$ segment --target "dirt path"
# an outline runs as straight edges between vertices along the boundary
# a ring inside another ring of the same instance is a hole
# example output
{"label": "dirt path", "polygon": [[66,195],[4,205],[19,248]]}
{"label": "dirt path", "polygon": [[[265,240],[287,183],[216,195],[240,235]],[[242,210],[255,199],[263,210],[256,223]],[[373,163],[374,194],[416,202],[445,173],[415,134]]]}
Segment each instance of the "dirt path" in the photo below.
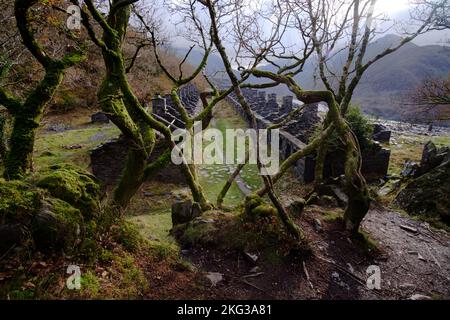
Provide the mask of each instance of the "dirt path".
{"label": "dirt path", "polygon": [[442,231],[431,230],[428,223],[413,220],[396,212],[388,210],[372,210],[365,220],[363,226],[374,239],[379,241],[380,245],[386,253],[387,261],[378,261],[384,280],[382,286],[391,292],[396,298],[407,298],[414,294],[424,294],[436,297],[445,296],[450,297],[450,236]]}
{"label": "dirt path", "polygon": [[[450,236],[435,231],[431,231],[425,223],[418,222],[392,211],[375,209],[370,211],[364,223],[364,230],[375,240],[379,242],[380,253],[369,253],[347,237],[338,222],[322,220],[319,231],[316,220],[324,217],[318,207],[306,211],[299,223],[307,235],[313,250],[313,255],[304,259],[287,259],[283,261],[258,260],[255,264],[247,259],[243,253],[218,251],[211,248],[184,250],[184,256],[206,275],[211,272],[222,274],[222,280],[215,286],[210,284],[212,292],[210,298],[229,299],[408,299],[415,295],[423,295],[434,299],[439,298],[450,297],[450,283],[448,276],[450,265]],[[366,269],[370,266],[379,266],[381,273],[381,290],[368,290],[366,282],[368,277]],[[410,226],[411,231],[404,230],[399,226]]]}

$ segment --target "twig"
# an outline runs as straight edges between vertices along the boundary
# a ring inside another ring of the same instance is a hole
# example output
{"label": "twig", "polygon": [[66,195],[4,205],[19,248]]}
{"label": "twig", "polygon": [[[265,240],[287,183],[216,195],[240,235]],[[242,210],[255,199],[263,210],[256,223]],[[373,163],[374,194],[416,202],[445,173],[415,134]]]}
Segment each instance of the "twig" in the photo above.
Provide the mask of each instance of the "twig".
{"label": "twig", "polygon": [[9,254],[9,252],[15,248],[16,244],[14,244],[0,257],[0,261]]}
{"label": "twig", "polygon": [[309,272],[308,271],[306,267],[305,261],[302,262],[303,268],[303,270],[305,274],[306,278],[311,289],[314,289],[314,287],[311,281],[310,280]]}
{"label": "twig", "polygon": [[345,273],[352,278],[361,285],[361,286],[366,287],[366,283],[365,281],[354,274],[350,272],[345,268],[341,266],[334,262],[320,256],[316,255],[314,256],[318,258],[318,259],[334,266],[338,269]]}
{"label": "twig", "polygon": [[245,280],[241,279],[239,279],[242,283],[247,284],[249,286],[253,287],[253,288],[258,290],[264,293],[272,298],[273,298],[275,297],[263,289]]}
{"label": "twig", "polygon": [[243,279],[252,278],[260,276],[264,274],[264,272],[258,272],[260,273],[251,274],[240,277]]}
{"label": "twig", "polygon": [[433,259],[436,265],[441,269],[442,269],[441,265],[440,264],[436,258],[432,253],[429,246],[427,244],[426,246],[428,251],[430,255]]}

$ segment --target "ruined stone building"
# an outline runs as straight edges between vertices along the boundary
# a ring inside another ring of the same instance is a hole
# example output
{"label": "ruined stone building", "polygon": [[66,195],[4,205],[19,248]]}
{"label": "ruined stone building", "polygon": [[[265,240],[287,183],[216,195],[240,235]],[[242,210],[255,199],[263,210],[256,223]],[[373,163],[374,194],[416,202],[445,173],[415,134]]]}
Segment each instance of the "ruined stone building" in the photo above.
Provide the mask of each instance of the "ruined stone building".
{"label": "ruined stone building", "polygon": [[[268,128],[271,124],[281,122],[296,108],[302,107],[302,111],[285,124],[280,131],[280,159],[285,159],[298,150],[304,148],[313,134],[317,125],[321,124],[326,115],[327,109],[326,104],[316,104],[304,105],[290,96],[286,96],[279,100],[276,94],[250,89],[244,89],[243,92],[253,111],[255,112],[259,128]],[[100,146],[91,152],[92,171],[105,186],[115,183],[123,168],[123,164],[127,153],[127,142],[124,137],[120,137]],[[374,144],[371,148],[362,150],[363,158],[362,171],[368,180],[377,180],[385,177],[389,166],[390,150],[383,148],[378,144]],[[174,130],[185,127],[180,113],[177,109],[170,95],[156,95],[152,100],[152,104],[149,111],[153,116]],[[180,88],[179,95],[181,100],[189,115],[197,114],[202,109],[199,90],[193,85],[188,85]],[[343,174],[344,161],[342,152],[329,152],[325,165],[325,177],[336,177]],[[298,161],[294,167],[296,172],[303,181],[310,182],[314,180],[314,171],[315,161],[314,157],[307,157]],[[389,143],[390,131],[380,125],[376,125],[374,129],[374,139]],[[226,99],[245,120],[246,116],[233,93]],[[155,160],[163,150],[163,146],[157,146],[150,160]],[[177,173],[179,169],[171,165],[169,171]]]}
{"label": "ruined stone building", "polygon": [[[280,131],[280,155],[283,160],[290,156],[293,153],[304,148],[314,133],[316,127],[322,123],[326,115],[328,109],[326,104],[320,103],[306,105],[302,105],[300,101],[295,101],[293,96],[283,96],[280,104],[276,94],[272,93],[267,95],[266,92],[252,89],[244,89],[243,93],[256,115],[259,128],[266,128],[273,124],[282,122],[295,109],[301,107],[303,110],[284,125]],[[387,174],[389,165],[390,154],[390,150],[382,147],[379,143],[375,142],[369,147],[362,150],[362,172],[369,181],[373,181],[384,178]],[[341,151],[328,152],[325,164],[324,173],[325,177],[336,177],[344,173],[344,164],[345,160]],[[314,178],[315,156],[310,156],[298,161],[295,166],[295,170],[304,182],[312,182]],[[373,137],[375,141],[382,142],[389,142],[391,132],[381,125],[375,125]],[[230,95],[227,100],[243,118],[246,119],[245,113],[237,100],[235,95]]]}

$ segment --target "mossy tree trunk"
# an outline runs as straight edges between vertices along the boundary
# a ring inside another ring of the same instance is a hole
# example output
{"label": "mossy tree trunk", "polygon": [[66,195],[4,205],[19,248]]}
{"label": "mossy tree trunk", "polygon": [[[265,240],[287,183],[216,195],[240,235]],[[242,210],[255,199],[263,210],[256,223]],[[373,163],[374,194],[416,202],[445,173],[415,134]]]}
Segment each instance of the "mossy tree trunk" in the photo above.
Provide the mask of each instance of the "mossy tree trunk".
{"label": "mossy tree trunk", "polygon": [[[241,87],[242,82],[237,77],[233,70],[228,56],[222,42],[219,34],[218,21],[215,4],[210,1],[205,1],[204,5],[207,7],[209,13],[211,25],[211,36],[215,46],[219,53],[224,64],[225,70],[230,80],[235,94],[239,103],[242,107],[246,115],[250,119],[251,127],[257,131],[258,128],[255,116],[244,96]],[[262,178],[269,197],[271,201],[277,210],[280,219],[289,233],[299,241],[304,241],[305,237],[301,229],[293,221],[277,196],[274,191],[272,177],[263,175]],[[256,141],[257,166],[261,171],[262,167],[259,158],[259,141]]]}
{"label": "mossy tree trunk", "polygon": [[13,126],[11,136],[9,140],[9,149],[6,155],[4,177],[7,179],[19,179],[28,173],[32,168],[32,160],[36,131],[39,126],[41,118],[46,106],[50,102],[61,83],[66,69],[82,61],[84,57],[81,52],[72,53],[66,55],[60,60],[52,59],[40,46],[35,39],[31,24],[31,17],[29,12],[32,6],[38,2],[37,0],[16,0],[14,4],[14,10],[17,27],[21,36],[23,44],[40,64],[44,67],[45,74],[43,78],[36,87],[27,96],[23,102],[18,98],[5,91],[2,87],[0,90],[0,103],[6,107],[13,118]]}
{"label": "mossy tree trunk", "polygon": [[[140,115],[141,106],[130,87],[126,75],[126,69],[122,49],[124,39],[129,21],[131,6],[127,5],[114,11],[115,13],[108,16],[107,22],[108,28],[104,31],[102,40],[104,44],[102,52],[106,68],[106,74],[97,96],[104,112],[111,115],[111,119],[121,130],[129,142],[129,149],[126,162],[119,182],[114,191],[112,199],[112,205],[125,209],[144,181],[144,175],[147,165],[147,161],[155,144],[155,134],[153,129],[144,121]],[[112,1],[113,8],[120,1]]]}
{"label": "mossy tree trunk", "polygon": [[[170,161],[170,149],[175,146],[169,128],[154,118],[144,109],[131,88],[126,75],[127,71],[122,49],[130,17],[132,1],[125,2],[118,0],[112,1],[110,11],[106,18],[95,7],[92,1],[86,0],[86,6],[92,16],[101,27],[103,32],[102,39],[98,38],[90,22],[90,16],[83,10],[81,11],[83,24],[86,28],[93,42],[101,48],[106,69],[106,74],[98,94],[99,101],[104,112],[108,114],[112,122],[117,125],[129,142],[129,149],[125,166],[119,182],[114,191],[110,205],[114,214],[121,214],[142,184]],[[200,185],[197,180],[196,175],[188,165],[182,165],[182,170],[189,184],[195,201],[200,203],[204,209],[208,206]],[[156,139],[155,130],[161,132],[164,136],[168,150],[162,154],[158,160],[149,164],[147,162],[153,150]],[[176,89],[180,86],[193,80],[203,67],[207,58],[198,72],[187,79],[182,79],[173,90],[173,95],[178,98]],[[76,0],[71,2],[76,4]],[[192,121],[187,121],[188,125]]]}
{"label": "mossy tree trunk", "polygon": [[0,114],[0,162],[1,164],[4,160],[6,155],[7,148],[6,143],[6,131],[7,121],[6,117],[5,117]]}
{"label": "mossy tree trunk", "polygon": [[17,179],[23,177],[32,167],[32,157],[34,148],[35,136],[45,107],[52,98],[55,92],[59,86],[63,78],[64,69],[54,67],[47,70],[44,78],[34,91],[28,96],[24,104],[13,112],[14,117],[12,130],[9,142],[9,150],[6,158],[4,175],[6,179]]}
{"label": "mossy tree trunk", "polygon": [[[346,229],[353,233],[358,232],[360,224],[370,208],[370,197],[368,191],[367,183],[361,173],[361,155],[358,142],[351,129],[344,118],[332,92],[328,91],[313,91],[303,90],[295,81],[292,77],[255,69],[251,71],[254,76],[261,78],[267,78],[284,84],[296,95],[297,99],[306,103],[310,103],[327,102],[329,109],[324,130],[320,136],[302,150],[295,153],[282,163],[280,173],[274,177],[274,181],[279,179],[293,163],[311,151],[320,149],[320,146],[324,144],[331,133],[335,130],[344,143],[345,149],[345,163],[346,193],[349,198],[349,202],[344,215]],[[262,189],[257,193],[262,194],[268,191]]]}

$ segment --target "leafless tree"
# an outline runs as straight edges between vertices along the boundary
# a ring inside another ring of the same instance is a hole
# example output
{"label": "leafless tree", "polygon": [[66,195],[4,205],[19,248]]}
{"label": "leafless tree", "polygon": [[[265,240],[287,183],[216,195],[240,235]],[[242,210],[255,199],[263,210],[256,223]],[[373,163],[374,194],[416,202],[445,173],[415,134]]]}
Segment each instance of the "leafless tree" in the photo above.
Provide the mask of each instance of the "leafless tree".
{"label": "leafless tree", "polygon": [[446,121],[450,120],[450,76],[446,79],[429,78],[425,80],[413,90],[405,96],[406,103],[404,103],[405,107],[405,113],[408,118],[412,117],[417,120],[425,120],[431,122],[436,120],[439,121]]}

